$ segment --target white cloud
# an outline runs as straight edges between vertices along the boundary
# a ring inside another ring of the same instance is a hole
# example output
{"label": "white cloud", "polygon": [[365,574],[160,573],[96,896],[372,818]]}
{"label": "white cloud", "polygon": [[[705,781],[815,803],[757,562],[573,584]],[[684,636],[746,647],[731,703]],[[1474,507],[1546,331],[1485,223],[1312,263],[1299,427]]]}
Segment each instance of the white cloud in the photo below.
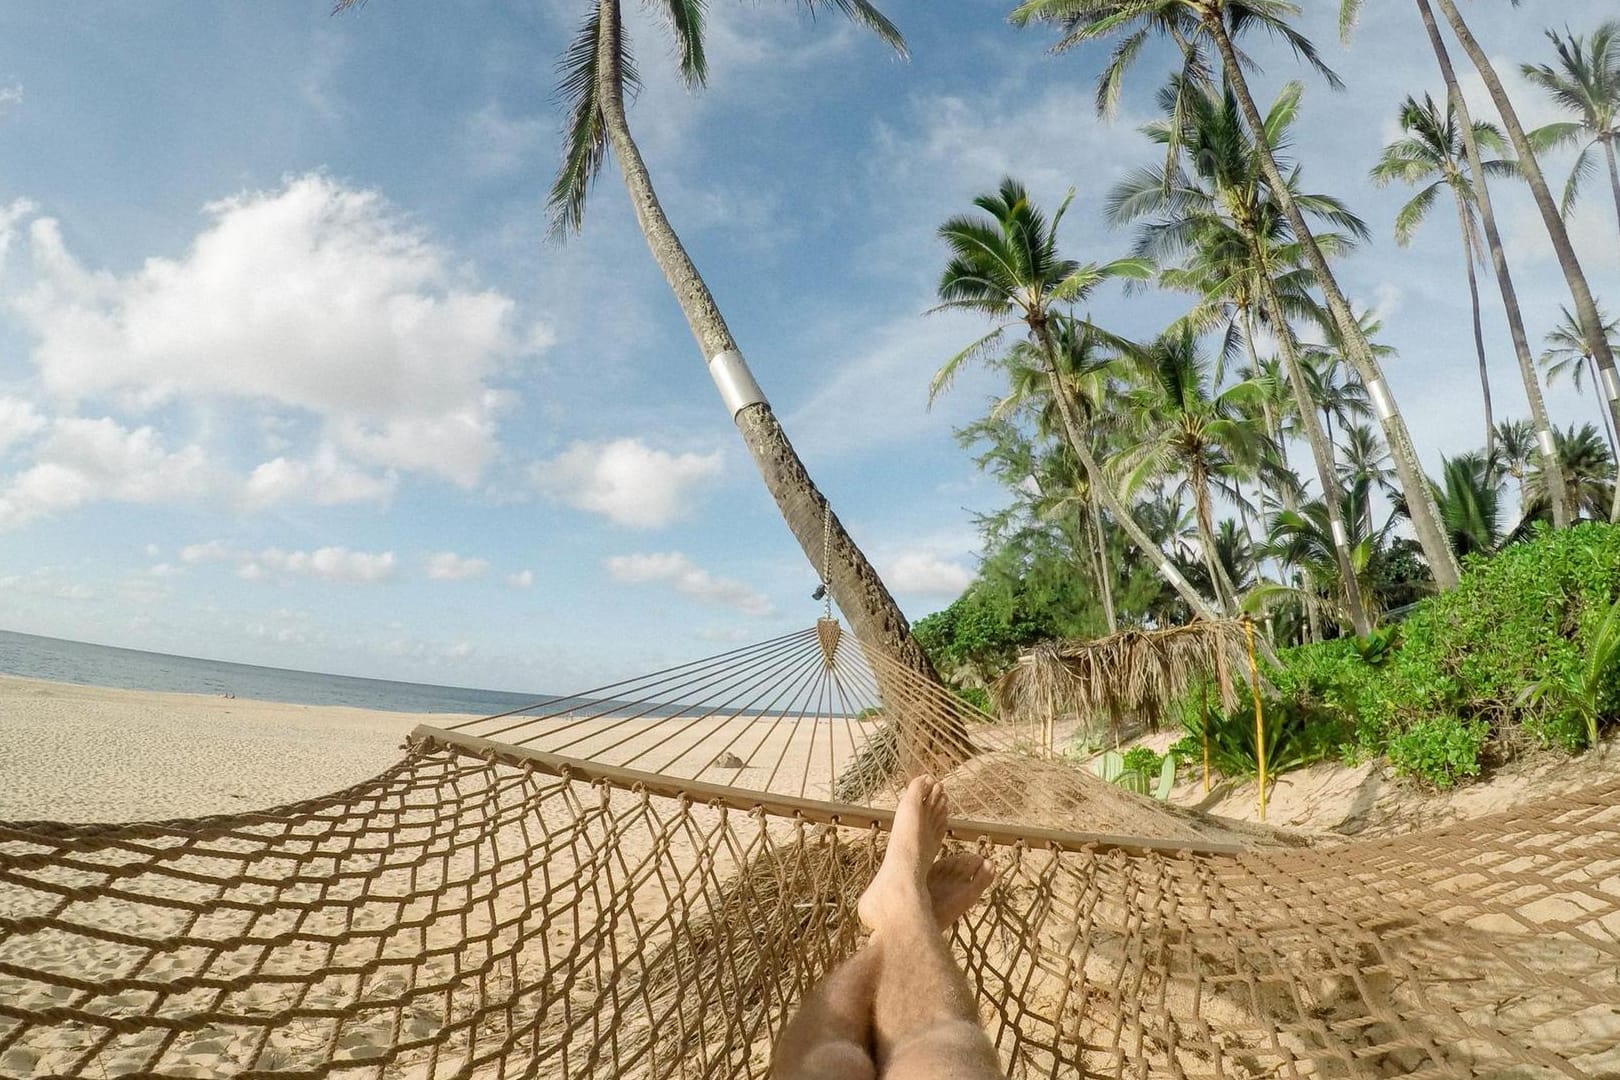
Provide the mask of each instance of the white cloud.
{"label": "white cloud", "polygon": [[0,492],[0,527],[24,523],[35,518],[70,511],[90,502],[104,499],[136,503],[155,503],[199,497],[218,487],[219,475],[201,448],[195,445],[173,452],[165,449],[158,433],[148,426],[128,431],[110,418],[95,419],[71,418],[54,420],[33,465],[15,475]]}
{"label": "white cloud", "polygon": [[313,551],[289,550],[272,547],[257,552],[233,546],[219,539],[182,546],[179,555],[180,563],[187,565],[226,562],[236,564],[238,577],[252,581],[303,578],[345,583],[374,583],[391,579],[397,571],[397,561],[393,552],[373,553],[353,550],[340,546],[326,546]]}
{"label": "white cloud", "polygon": [[430,555],[427,560],[427,573],[430,580],[441,581],[465,581],[482,577],[490,568],[487,560],[474,557],[462,557],[453,552],[441,552]]}
{"label": "white cloud", "polygon": [[238,551],[221,541],[215,540],[202,543],[187,545],[180,550],[180,561],[189,564],[194,564],[247,558],[250,553]]}
{"label": "white cloud", "polygon": [[3,264],[9,250],[9,246],[19,224],[34,213],[36,206],[30,200],[18,198],[8,204],[0,205],[0,264]]}
{"label": "white cloud", "polygon": [[246,580],[264,580],[274,578],[306,578],[336,583],[365,584],[381,582],[393,577],[397,568],[394,552],[373,553],[349,550],[343,547],[324,547],[313,551],[287,551],[271,548],[247,557],[239,566],[238,575]]}
{"label": "white cloud", "polygon": [[21,83],[14,83],[8,86],[0,87],[0,109],[20,105],[24,99],[23,87]]}
{"label": "white cloud", "polygon": [[112,394],[128,408],[150,408],[178,398],[213,398],[302,410],[320,419],[324,445],[362,465],[433,473],[465,486],[473,485],[496,450],[498,414],[513,402],[489,383],[523,346],[512,325],[513,300],[495,290],[475,291],[463,283],[448,257],[374,192],[349,189],[320,175],[294,177],[279,191],[246,193],[206,206],[210,222],[180,258],[152,258],[127,276],[85,270],[68,250],[54,219],[36,219],[29,228],[35,278],[15,305],[39,340],[33,354],[45,389],[65,404]]}
{"label": "white cloud", "polygon": [[30,402],[14,398],[0,397],[0,455],[4,455],[10,448],[47,427],[47,420],[38,413]]}
{"label": "white cloud", "polygon": [[973,571],[955,562],[927,552],[906,552],[890,560],[881,576],[897,592],[956,597],[974,581]]}
{"label": "white cloud", "polygon": [[624,438],[605,443],[575,442],[557,457],[531,466],[531,478],[538,491],[576,507],[605,516],[616,524],[638,528],[660,528],[688,514],[698,485],[719,475],[724,467],[722,452],[673,454],[647,446],[640,439]]}
{"label": "white cloud", "polygon": [[535,575],[531,569],[525,569],[506,577],[506,583],[509,587],[517,589],[528,589],[534,587]]}
{"label": "white cloud", "polygon": [[332,505],[357,502],[388,502],[398,488],[398,474],[391,470],[381,475],[372,474],[342,461],[329,447],[319,449],[310,460],[302,461],[279,457],[258,465],[245,481],[242,500],[248,509],[255,510],[294,500],[308,500],[320,505]]}
{"label": "white cloud", "polygon": [[636,554],[610,557],[603,563],[614,581],[629,584],[659,583],[669,585],[678,592],[710,605],[732,608],[747,615],[762,616],[771,614],[774,609],[768,597],[741,582],[715,576],[695,564],[681,552]]}

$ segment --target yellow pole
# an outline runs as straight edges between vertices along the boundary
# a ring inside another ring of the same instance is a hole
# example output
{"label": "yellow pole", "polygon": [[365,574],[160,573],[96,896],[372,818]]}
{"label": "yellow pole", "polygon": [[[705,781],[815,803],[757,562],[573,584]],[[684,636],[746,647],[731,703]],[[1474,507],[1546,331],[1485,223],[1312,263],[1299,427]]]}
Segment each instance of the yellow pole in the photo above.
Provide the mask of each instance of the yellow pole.
{"label": "yellow pole", "polygon": [[1266,818],[1267,796],[1267,773],[1266,750],[1263,711],[1259,687],[1259,679],[1255,645],[1255,633],[1252,619],[1245,617],[1244,624],[1246,631],[1251,680],[1251,692],[1254,705],[1257,743],[1256,747],[1259,785],[1259,819],[1263,822]]}
{"label": "yellow pole", "polygon": [[1202,688],[1202,711],[1203,789],[1205,794],[1209,793],[1211,788],[1210,715],[1208,701],[1208,687],[1206,682]]}

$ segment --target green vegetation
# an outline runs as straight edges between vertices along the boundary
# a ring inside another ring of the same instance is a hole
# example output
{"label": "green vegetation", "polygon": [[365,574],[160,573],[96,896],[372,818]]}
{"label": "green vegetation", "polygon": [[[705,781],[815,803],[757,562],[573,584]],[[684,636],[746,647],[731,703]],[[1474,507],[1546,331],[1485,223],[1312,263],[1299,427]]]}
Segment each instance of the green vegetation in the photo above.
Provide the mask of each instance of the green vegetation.
{"label": "green vegetation", "polygon": [[1505,753],[1530,744],[1577,749],[1594,744],[1603,722],[1620,716],[1620,527],[1590,523],[1563,530],[1539,529],[1531,541],[1511,546],[1488,558],[1470,559],[1459,589],[1424,602],[1401,627],[1400,647],[1382,651],[1376,664],[1363,657],[1364,643],[1349,638],[1286,651],[1273,679],[1283,709],[1318,710],[1343,719],[1351,727],[1342,751],[1355,758],[1386,755],[1396,770],[1442,788],[1479,774],[1483,757],[1494,748]]}

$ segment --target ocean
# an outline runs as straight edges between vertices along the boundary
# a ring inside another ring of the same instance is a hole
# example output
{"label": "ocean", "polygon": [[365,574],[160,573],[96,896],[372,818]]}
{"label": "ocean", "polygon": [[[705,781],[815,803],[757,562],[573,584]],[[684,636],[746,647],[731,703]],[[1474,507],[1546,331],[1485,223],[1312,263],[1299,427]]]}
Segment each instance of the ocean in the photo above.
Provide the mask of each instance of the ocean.
{"label": "ocean", "polygon": [[[0,674],[114,688],[231,696],[298,704],[346,706],[384,711],[492,715],[553,699],[544,693],[526,694],[384,680],[265,667],[178,656],[0,631]],[[550,708],[573,707],[575,703],[564,700]]]}

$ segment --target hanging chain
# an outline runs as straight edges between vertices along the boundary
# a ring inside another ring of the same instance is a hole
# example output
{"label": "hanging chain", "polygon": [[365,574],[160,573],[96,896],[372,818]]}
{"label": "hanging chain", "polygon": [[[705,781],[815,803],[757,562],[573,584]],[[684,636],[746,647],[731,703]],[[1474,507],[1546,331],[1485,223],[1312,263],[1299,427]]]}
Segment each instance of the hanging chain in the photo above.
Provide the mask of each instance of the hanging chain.
{"label": "hanging chain", "polygon": [[821,580],[824,603],[825,618],[832,619],[832,606],[830,570],[832,539],[832,529],[830,504],[824,501],[823,510],[823,561],[821,573]]}

